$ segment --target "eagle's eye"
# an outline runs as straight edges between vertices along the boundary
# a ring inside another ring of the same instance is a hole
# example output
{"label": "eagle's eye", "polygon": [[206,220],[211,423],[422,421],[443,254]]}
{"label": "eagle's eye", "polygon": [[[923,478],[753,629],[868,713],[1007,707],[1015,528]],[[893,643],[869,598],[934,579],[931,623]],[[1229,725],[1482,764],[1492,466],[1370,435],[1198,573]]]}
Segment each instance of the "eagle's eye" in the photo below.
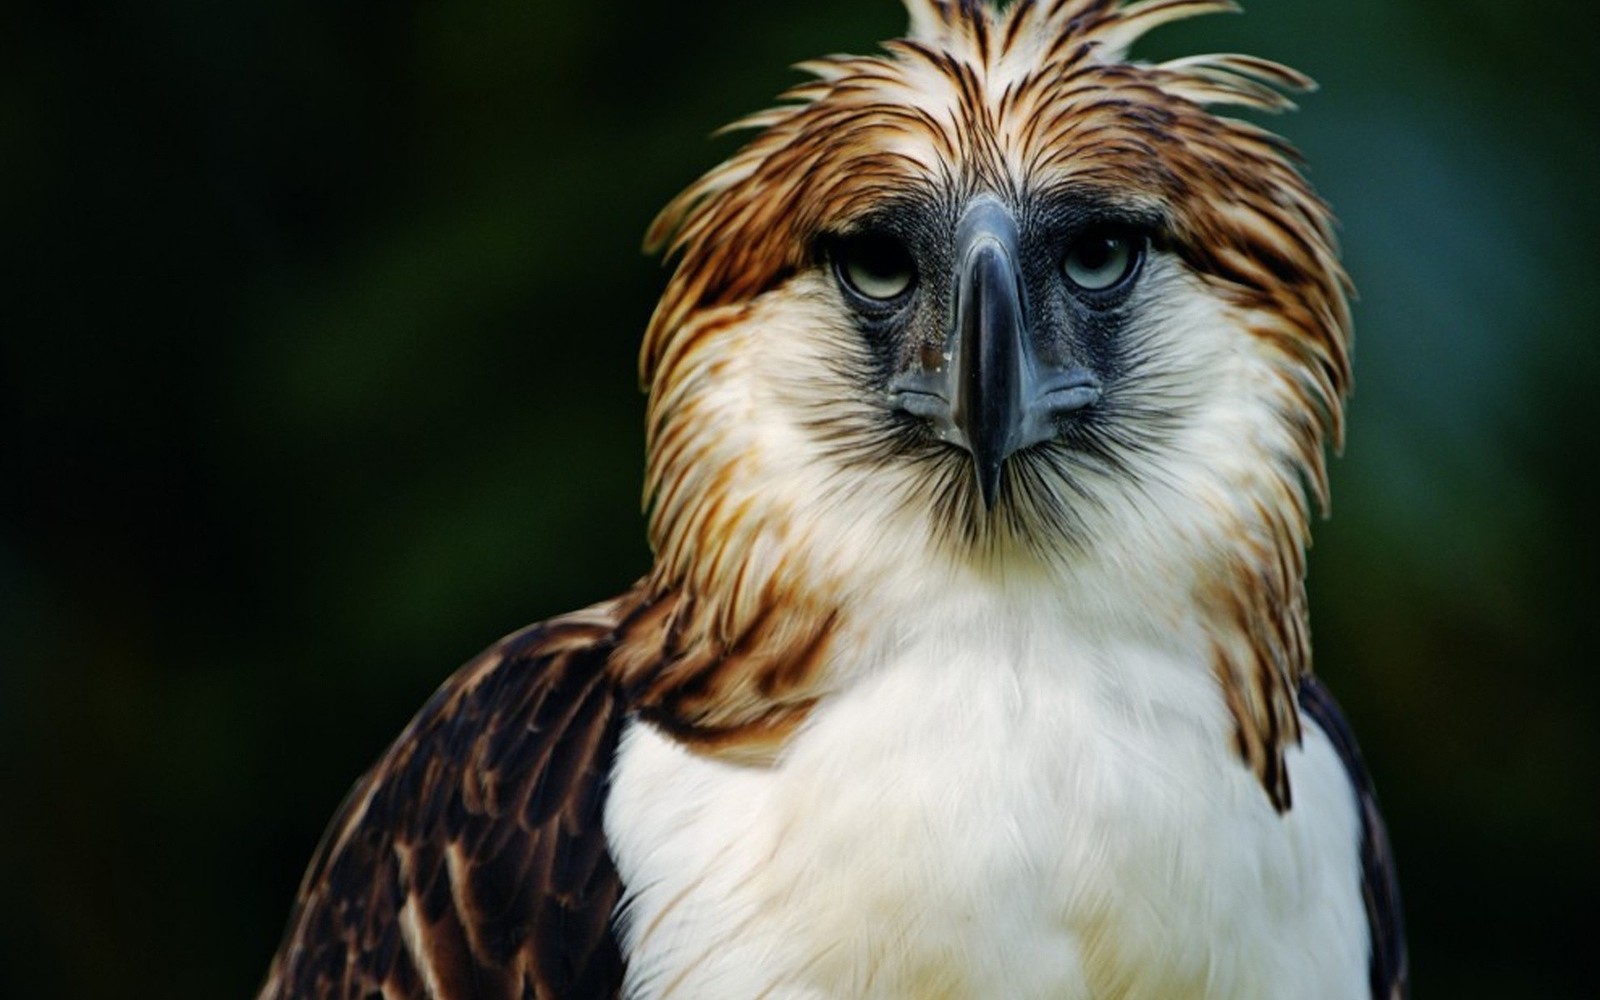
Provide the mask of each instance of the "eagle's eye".
{"label": "eagle's eye", "polygon": [[908,250],[899,240],[882,233],[867,233],[843,238],[835,244],[832,255],[837,279],[845,289],[871,307],[880,308],[895,304],[915,287],[917,276],[915,264]]}
{"label": "eagle's eye", "polygon": [[1124,229],[1108,227],[1096,227],[1077,239],[1068,249],[1062,264],[1062,270],[1069,282],[1078,289],[1090,293],[1106,293],[1118,290],[1130,282],[1142,263],[1144,255],[1144,239]]}

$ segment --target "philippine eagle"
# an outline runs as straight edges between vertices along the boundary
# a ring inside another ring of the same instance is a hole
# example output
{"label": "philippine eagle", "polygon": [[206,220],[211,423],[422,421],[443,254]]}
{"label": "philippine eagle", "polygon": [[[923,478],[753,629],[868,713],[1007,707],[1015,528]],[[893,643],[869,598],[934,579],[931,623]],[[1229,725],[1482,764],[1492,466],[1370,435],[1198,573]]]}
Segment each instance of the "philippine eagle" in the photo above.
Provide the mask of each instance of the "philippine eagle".
{"label": "philippine eagle", "polygon": [[1309,80],[1276,63],[1234,53],[1136,63],[1127,50],[1152,27],[1234,6],[1227,0],[908,0],[910,31],[874,56],[817,59],[777,106],[738,123],[756,136],[667,205],[647,235],[676,265],[641,347],[648,402],[646,487],[654,569],[623,595],[506,637],[450,678],[347,798],[314,858],[260,997],[279,998],[1198,998],[1392,999],[1407,994],[1407,960],[1387,839],[1348,727],[1311,671],[1303,577],[1310,510],[1326,502],[1325,450],[1338,445],[1350,373],[1347,292],[1329,217],[1282,139],[1211,108],[1281,109]]}

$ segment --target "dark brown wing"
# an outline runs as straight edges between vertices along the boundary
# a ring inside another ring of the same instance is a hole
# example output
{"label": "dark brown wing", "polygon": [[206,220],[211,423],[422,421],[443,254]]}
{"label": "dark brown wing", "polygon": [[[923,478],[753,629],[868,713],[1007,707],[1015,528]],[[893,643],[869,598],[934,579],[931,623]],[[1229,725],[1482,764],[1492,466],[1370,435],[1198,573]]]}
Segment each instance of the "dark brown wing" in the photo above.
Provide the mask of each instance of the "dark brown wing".
{"label": "dark brown wing", "polygon": [[605,843],[602,819],[610,769],[624,715],[620,695],[604,670],[620,618],[630,606],[626,600],[530,628],[506,639],[460,670],[437,692],[376,766],[358,783],[333,821],[307,875],[285,937],[259,1000],[384,998],[390,1000],[616,997],[623,967],[610,920],[622,888]]}
{"label": "dark brown wing", "polygon": [[1409,964],[1400,898],[1394,861],[1373,786],[1354,736],[1330,692],[1312,675],[1303,676],[1299,688],[1299,706],[1330,738],[1349,775],[1360,811],[1362,826],[1361,860],[1362,866],[1362,887],[1370,933],[1369,981],[1373,1000],[1402,1000],[1409,996]]}

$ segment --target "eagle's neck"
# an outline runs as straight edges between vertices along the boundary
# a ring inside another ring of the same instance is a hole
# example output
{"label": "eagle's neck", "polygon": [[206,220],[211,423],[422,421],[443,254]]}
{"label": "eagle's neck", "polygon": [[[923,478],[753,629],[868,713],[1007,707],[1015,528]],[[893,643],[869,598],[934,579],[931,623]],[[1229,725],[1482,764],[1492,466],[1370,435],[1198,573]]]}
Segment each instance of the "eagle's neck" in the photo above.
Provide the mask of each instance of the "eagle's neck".
{"label": "eagle's neck", "polygon": [[[1151,690],[1140,683],[1130,662],[1153,659],[1197,678],[1226,706],[1232,749],[1255,774],[1276,809],[1288,809],[1290,790],[1282,754],[1301,737],[1292,691],[1309,664],[1299,560],[1220,561],[1209,574],[1147,576],[1116,560],[1063,568],[1034,563],[961,565],[944,558],[920,560],[909,551],[904,559],[850,574],[865,586],[846,587],[836,580],[765,579],[756,596],[696,591],[692,579],[645,581],[647,600],[624,626],[615,662],[643,716],[672,737],[701,752],[747,763],[769,764],[780,756],[794,732],[822,703],[867,680],[910,648],[992,648],[999,659],[1038,670],[1092,661],[1114,678],[1128,659],[1130,691]],[[735,578],[761,579],[747,566]]]}

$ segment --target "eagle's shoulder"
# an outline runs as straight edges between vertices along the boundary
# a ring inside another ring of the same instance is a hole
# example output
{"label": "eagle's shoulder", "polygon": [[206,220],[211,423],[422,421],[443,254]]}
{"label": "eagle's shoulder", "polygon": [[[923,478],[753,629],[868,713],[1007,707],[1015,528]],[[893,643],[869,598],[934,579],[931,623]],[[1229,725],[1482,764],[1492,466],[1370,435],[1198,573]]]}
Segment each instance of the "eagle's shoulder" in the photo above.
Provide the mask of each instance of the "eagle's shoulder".
{"label": "eagle's shoulder", "polygon": [[1369,977],[1372,1000],[1402,1000],[1409,996],[1409,963],[1394,859],[1373,784],[1352,731],[1333,696],[1315,676],[1308,673],[1301,678],[1298,689],[1300,710],[1315,722],[1331,742],[1350,779],[1360,818],[1362,839],[1360,847],[1362,890],[1370,936]]}
{"label": "eagle's shoulder", "polygon": [[495,644],[445,682],[373,768],[356,784],[330,825],[305,878],[279,954],[260,993],[260,1000],[300,998],[614,997],[621,979],[621,959],[610,921],[622,887],[606,846],[602,818],[611,764],[626,712],[624,695],[606,667],[624,626],[646,601],[635,593],[525,629]]}

